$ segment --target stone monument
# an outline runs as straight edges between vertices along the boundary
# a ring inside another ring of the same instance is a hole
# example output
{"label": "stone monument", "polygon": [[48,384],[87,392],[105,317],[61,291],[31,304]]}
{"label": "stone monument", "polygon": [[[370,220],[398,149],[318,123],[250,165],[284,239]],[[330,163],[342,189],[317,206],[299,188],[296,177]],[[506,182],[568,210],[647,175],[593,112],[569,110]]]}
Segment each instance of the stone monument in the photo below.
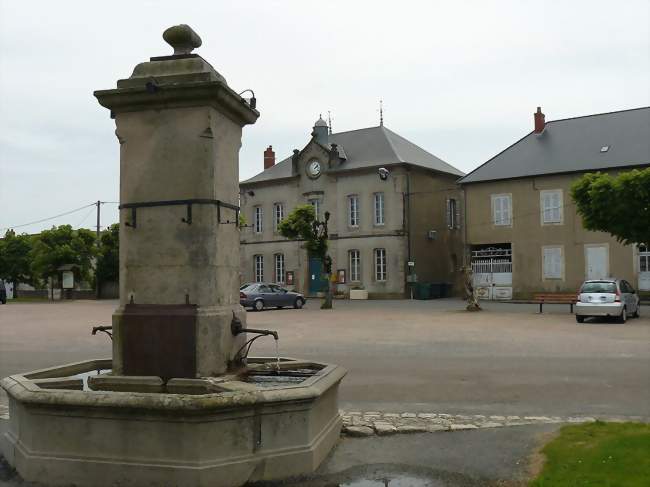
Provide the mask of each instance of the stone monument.
{"label": "stone monument", "polygon": [[92,328],[113,335],[113,359],[95,359],[7,377],[0,383],[9,395],[10,417],[9,429],[0,442],[3,455],[24,479],[53,485],[106,486],[120,485],[239,486],[249,480],[272,480],[314,471],[337,441],[341,424],[337,402],[338,386],[346,371],[335,365],[277,357],[247,358],[253,340],[267,334],[279,339],[275,331],[246,329],[246,315],[239,303],[239,245],[238,158],[243,126],[256,122],[255,98],[244,100],[208,62],[191,51],[201,45],[201,38],[186,24],[168,28],[163,35],[175,52],[137,65],[129,78],[118,81],[117,88],[94,92],[100,104],[111,111],[120,148],[120,305],[113,317],[113,325]]}

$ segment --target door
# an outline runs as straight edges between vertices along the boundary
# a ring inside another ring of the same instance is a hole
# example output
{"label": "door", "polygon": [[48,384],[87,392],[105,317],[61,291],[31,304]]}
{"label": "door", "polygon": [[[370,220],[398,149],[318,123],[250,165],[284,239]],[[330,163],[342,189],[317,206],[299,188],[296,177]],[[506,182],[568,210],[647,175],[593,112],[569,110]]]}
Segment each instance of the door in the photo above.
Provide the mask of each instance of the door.
{"label": "door", "polygon": [[639,249],[639,266],[638,285],[638,289],[644,291],[650,291],[650,247],[642,245],[640,245],[638,251]]}
{"label": "door", "polygon": [[586,278],[587,280],[607,278],[609,273],[608,268],[608,250],[606,246],[585,246],[585,255],[586,263],[585,267],[586,271]]}
{"label": "door", "polygon": [[319,258],[309,257],[309,293],[313,295],[319,292],[326,290],[327,280],[323,278],[323,269],[322,262]]}

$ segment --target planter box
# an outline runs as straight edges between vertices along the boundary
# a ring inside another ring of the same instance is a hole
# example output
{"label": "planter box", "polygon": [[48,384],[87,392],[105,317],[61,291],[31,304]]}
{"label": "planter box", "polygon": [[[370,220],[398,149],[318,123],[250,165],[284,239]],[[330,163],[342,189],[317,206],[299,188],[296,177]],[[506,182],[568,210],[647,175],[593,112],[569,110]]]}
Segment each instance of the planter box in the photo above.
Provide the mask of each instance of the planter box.
{"label": "planter box", "polygon": [[350,300],[367,300],[368,298],[368,291],[366,290],[350,290]]}

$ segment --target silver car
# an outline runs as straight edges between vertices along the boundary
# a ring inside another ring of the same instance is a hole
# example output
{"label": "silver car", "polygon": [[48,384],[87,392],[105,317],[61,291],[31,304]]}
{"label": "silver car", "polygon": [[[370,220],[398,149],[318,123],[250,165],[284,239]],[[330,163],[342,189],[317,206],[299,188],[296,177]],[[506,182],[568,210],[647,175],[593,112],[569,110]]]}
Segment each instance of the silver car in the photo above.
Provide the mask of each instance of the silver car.
{"label": "silver car", "polygon": [[290,291],[275,284],[261,283],[250,283],[240,288],[240,304],[246,308],[252,308],[257,311],[261,311],[266,307],[275,307],[279,308],[291,306],[297,309],[302,308],[306,301],[305,297],[302,294]]}
{"label": "silver car", "polygon": [[583,323],[585,318],[591,316],[614,317],[621,323],[625,323],[628,317],[638,317],[640,312],[639,297],[631,285],[626,280],[612,279],[589,280],[584,282],[580,289],[575,307],[575,315],[577,323]]}

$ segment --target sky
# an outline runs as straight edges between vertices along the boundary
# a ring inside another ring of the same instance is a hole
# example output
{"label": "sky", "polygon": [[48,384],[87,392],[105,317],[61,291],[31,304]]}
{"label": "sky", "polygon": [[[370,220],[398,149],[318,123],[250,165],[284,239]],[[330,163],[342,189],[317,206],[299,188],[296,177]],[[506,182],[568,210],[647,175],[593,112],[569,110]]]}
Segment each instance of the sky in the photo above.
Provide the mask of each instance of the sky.
{"label": "sky", "polygon": [[[115,88],[116,80],[130,76],[134,66],[150,57],[171,54],[172,49],[162,39],[162,32],[171,25],[187,23],[201,36],[203,44],[196,52],[208,60],[237,92],[253,88],[261,115],[256,125],[245,127],[239,159],[241,181],[263,170],[263,149],[272,144],[279,161],[307,143],[317,116],[331,112],[334,133],[379,125],[379,99],[383,100],[385,126],[467,173],[533,129],[533,113],[539,105],[550,120],[650,105],[650,1],[530,1],[361,1],[260,0],[256,1],[60,1],[0,0],[0,234],[10,227],[29,234],[60,224],[91,228],[95,225],[95,201],[117,202],[119,185],[119,154],[113,121],[92,95],[93,90]],[[119,220],[116,202],[101,205],[102,228]],[[59,218],[23,225],[74,210]]]}

